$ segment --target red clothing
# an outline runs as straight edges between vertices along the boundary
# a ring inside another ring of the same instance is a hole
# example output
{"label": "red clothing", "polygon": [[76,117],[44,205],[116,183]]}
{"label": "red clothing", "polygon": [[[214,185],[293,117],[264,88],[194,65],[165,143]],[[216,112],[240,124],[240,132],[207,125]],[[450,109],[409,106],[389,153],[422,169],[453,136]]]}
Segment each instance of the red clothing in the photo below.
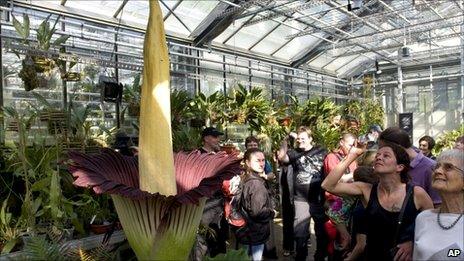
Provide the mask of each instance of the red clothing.
{"label": "red clothing", "polygon": [[[330,173],[330,172],[345,156],[341,150],[337,151],[339,152],[333,152],[328,154],[324,160],[324,172],[326,176]],[[349,167],[350,173],[353,173],[354,171],[357,167],[357,162],[355,161],[351,163]]]}

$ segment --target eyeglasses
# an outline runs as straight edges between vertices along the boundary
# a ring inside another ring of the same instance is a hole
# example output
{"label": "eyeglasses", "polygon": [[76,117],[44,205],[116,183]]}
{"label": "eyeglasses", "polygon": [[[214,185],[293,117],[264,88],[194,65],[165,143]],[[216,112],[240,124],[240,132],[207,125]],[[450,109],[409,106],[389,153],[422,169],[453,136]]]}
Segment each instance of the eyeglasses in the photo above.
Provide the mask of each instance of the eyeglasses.
{"label": "eyeglasses", "polygon": [[458,170],[459,171],[463,174],[464,174],[464,170],[450,163],[446,162],[438,162],[433,169],[433,171],[435,171],[440,168],[442,168],[446,171],[450,171],[454,169]]}

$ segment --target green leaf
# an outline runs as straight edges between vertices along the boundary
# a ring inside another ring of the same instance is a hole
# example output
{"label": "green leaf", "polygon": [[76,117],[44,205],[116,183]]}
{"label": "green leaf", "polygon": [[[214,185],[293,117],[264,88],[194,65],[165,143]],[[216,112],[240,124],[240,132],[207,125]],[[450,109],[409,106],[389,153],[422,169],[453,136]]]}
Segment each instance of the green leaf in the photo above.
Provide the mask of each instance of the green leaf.
{"label": "green leaf", "polygon": [[51,108],[52,107],[50,103],[41,95],[40,94],[35,92],[31,92],[31,93],[39,102],[41,104],[48,108]]}
{"label": "green leaf", "polygon": [[27,14],[23,14],[23,35],[24,35],[23,39],[27,39],[29,37],[30,33],[30,22],[29,18]]}
{"label": "green leaf", "polygon": [[61,208],[61,195],[60,178],[57,171],[53,171],[51,178],[50,187],[50,199],[49,203],[51,208],[52,219],[53,218],[57,221],[61,218],[63,217],[63,213],[60,208]]}
{"label": "green leaf", "polygon": [[53,42],[53,46],[60,46],[60,45],[65,43],[70,37],[69,35],[63,35],[59,37]]}
{"label": "green leaf", "polygon": [[237,250],[229,250],[224,254],[219,254],[212,258],[207,256],[205,257],[205,261],[230,261],[241,260],[245,261],[250,260],[252,259],[248,256],[246,249],[242,249],[244,248]]}
{"label": "green leaf", "polygon": [[69,68],[69,69],[73,68],[77,63],[76,61],[72,61],[71,63],[70,61]]}
{"label": "green leaf", "polygon": [[6,254],[11,252],[11,251],[15,246],[17,244],[19,240],[19,238],[15,238],[13,239],[12,239],[6,242],[6,243],[3,247],[1,254]]}
{"label": "green leaf", "polygon": [[22,24],[18,21],[14,15],[12,15],[13,21],[13,25],[16,31],[20,37],[24,40],[26,40],[29,36],[29,19],[27,15],[25,13],[23,16],[24,24]]}
{"label": "green leaf", "polygon": [[43,191],[47,189],[48,191],[48,186],[50,185],[51,177],[46,177],[36,182],[31,186],[31,190],[34,191]]}

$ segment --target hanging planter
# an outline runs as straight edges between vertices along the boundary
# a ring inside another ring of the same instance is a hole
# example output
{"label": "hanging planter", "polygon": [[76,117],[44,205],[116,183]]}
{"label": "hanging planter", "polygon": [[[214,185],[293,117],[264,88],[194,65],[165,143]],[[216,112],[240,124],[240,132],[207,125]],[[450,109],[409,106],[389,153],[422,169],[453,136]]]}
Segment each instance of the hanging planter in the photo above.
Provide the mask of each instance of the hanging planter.
{"label": "hanging planter", "polygon": [[66,72],[68,73],[63,73],[60,75],[62,80],[64,80],[70,82],[76,82],[81,80],[81,74],[77,72]]}
{"label": "hanging planter", "polygon": [[[55,68],[55,63],[52,59],[41,56],[31,56],[32,59],[34,63],[34,68],[37,73],[44,73],[48,74],[52,70]],[[27,55],[25,59],[29,58],[28,57]]]}

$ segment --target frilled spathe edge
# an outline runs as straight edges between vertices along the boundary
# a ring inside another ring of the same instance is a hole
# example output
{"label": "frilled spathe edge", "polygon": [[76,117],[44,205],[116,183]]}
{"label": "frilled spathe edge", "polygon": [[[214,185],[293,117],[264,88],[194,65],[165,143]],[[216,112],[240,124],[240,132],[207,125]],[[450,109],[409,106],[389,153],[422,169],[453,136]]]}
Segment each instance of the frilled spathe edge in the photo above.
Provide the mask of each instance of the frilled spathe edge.
{"label": "frilled spathe edge", "polygon": [[[109,149],[102,149],[100,153],[89,155],[74,151],[69,152],[69,157],[71,161],[68,168],[75,178],[74,185],[82,187],[91,188],[98,194],[106,193],[109,194],[115,194],[136,200],[140,200],[155,197],[167,197],[158,193],[153,194],[139,189],[138,159],[135,157],[128,157]],[[198,204],[199,199],[203,197],[209,197],[219,188],[222,181],[240,173],[241,170],[239,160],[235,155],[229,155],[225,153],[211,154],[202,154],[198,151],[187,153],[181,152],[174,154],[174,162],[176,174],[177,194],[174,198],[179,204]]]}

